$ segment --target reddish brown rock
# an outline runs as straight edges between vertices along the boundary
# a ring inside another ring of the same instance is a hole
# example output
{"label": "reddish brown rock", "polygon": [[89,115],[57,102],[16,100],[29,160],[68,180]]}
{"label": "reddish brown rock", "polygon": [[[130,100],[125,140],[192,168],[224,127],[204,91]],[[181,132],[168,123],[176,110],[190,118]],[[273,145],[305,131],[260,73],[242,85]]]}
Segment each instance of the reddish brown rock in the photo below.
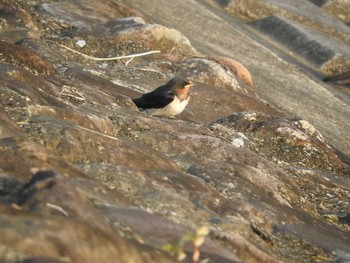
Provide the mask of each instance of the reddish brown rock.
{"label": "reddish brown rock", "polygon": [[2,41],[0,41],[0,58],[11,63],[12,64],[23,68],[32,72],[36,74],[45,75],[52,75],[53,71],[52,67],[39,55],[33,52],[32,50],[16,45]]}
{"label": "reddish brown rock", "polygon": [[239,62],[231,58],[223,57],[214,57],[213,59],[217,61],[224,66],[228,68],[233,72],[246,84],[252,88],[254,88],[254,85],[252,76],[248,69],[242,64]]}

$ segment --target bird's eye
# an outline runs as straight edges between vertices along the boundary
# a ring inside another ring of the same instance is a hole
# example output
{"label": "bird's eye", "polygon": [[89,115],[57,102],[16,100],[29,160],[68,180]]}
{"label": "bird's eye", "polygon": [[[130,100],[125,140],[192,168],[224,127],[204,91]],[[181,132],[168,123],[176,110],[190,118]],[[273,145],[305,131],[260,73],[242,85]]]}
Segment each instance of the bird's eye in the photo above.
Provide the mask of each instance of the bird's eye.
{"label": "bird's eye", "polygon": [[182,87],[184,87],[190,83],[186,81],[182,81],[181,84]]}

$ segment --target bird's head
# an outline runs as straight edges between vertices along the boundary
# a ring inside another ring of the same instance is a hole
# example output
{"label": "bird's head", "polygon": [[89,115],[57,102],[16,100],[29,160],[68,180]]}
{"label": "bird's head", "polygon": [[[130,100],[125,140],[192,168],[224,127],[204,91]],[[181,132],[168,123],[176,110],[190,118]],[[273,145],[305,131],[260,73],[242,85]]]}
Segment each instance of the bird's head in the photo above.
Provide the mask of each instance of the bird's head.
{"label": "bird's head", "polygon": [[194,83],[191,81],[187,79],[180,77],[176,77],[169,81],[173,82],[172,83],[173,91],[177,94],[182,95],[186,95],[189,91],[192,86],[194,86]]}

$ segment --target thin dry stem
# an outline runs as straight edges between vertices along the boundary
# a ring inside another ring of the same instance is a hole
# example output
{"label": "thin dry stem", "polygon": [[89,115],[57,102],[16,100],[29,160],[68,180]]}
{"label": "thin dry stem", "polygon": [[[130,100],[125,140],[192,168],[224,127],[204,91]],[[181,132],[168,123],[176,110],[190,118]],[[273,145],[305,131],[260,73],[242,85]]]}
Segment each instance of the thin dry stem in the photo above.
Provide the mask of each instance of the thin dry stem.
{"label": "thin dry stem", "polygon": [[[144,56],[162,52],[159,50],[153,50],[140,53],[132,54],[121,56],[112,57],[108,58],[103,58],[90,56],[75,50],[62,44],[58,44],[59,46],[64,48],[72,52],[80,55],[84,57],[85,58],[96,61],[107,61],[125,59],[132,59],[126,62],[129,63],[133,58],[138,57]],[[48,41],[57,44],[56,42],[50,40],[46,40]]]}

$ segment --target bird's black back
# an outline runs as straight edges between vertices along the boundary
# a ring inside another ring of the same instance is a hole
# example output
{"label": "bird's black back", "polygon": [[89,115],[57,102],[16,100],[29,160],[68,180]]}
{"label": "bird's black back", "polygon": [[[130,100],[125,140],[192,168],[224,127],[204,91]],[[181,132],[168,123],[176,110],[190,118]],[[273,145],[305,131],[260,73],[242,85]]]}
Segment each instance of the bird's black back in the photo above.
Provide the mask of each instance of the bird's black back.
{"label": "bird's black back", "polygon": [[139,98],[133,99],[133,101],[139,109],[140,108],[145,109],[158,108],[162,108],[164,107],[173,101],[175,95],[171,88],[166,84],[166,85],[161,86],[149,93],[144,94]]}

